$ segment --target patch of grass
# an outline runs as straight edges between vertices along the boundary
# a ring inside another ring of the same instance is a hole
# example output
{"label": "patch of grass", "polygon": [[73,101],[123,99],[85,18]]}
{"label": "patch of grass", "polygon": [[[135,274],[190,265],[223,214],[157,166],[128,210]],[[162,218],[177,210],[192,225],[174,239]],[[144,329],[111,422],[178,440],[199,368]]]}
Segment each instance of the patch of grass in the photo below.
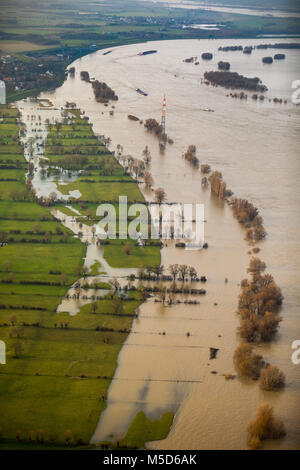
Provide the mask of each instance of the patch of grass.
{"label": "patch of grass", "polygon": [[102,272],[102,273],[104,272],[101,263],[99,261],[95,261],[95,262],[91,267],[89,273],[90,276],[96,276]]}
{"label": "patch of grass", "polygon": [[13,41],[0,41],[0,49],[5,52],[8,53],[22,52],[38,50],[42,50],[53,47],[53,46],[38,45],[38,44],[33,43],[25,41],[17,41],[11,40]]}
{"label": "patch of grass", "polygon": [[133,245],[129,255],[125,253],[124,248],[126,241],[117,239],[115,240],[110,240],[110,245],[104,245],[104,257],[109,264],[113,267],[117,267],[124,268],[128,267],[137,268],[149,266],[155,266],[160,264],[161,257],[159,247],[143,246],[139,246]]}
{"label": "patch of grass", "polygon": [[151,421],[146,416],[141,410],[136,416],[129,428],[124,438],[120,442],[120,447],[139,448],[144,448],[146,443],[152,441],[165,439],[169,432],[173,422],[174,414],[170,412],[164,414],[160,419]]}
{"label": "patch of grass", "polygon": [[[55,431],[57,435],[57,442],[63,442],[64,430],[69,429],[87,443],[95,428],[100,414],[106,404],[102,397],[105,397],[115,370],[118,354],[127,335],[118,330],[130,328],[134,312],[140,303],[139,299],[125,302],[124,316],[112,316],[112,303],[109,299],[97,302],[97,313],[91,313],[90,305],[85,305],[77,316],[71,317],[66,314],[56,314],[38,311],[14,312],[16,317],[15,326],[21,325],[23,321],[31,324],[39,321],[40,327],[25,326],[22,338],[10,337],[11,327],[0,327],[1,335],[7,344],[7,364],[0,374],[2,402],[0,424],[6,437],[14,439],[16,430],[21,431],[21,439],[26,439],[30,430],[44,429],[47,433]],[[23,346],[23,350],[19,358],[13,358],[12,344],[19,340]],[[0,324],[11,323],[11,312],[0,310]],[[113,328],[113,332],[96,331],[97,327]],[[67,322],[69,327],[60,327]]]}
{"label": "patch of grass", "polygon": [[82,262],[85,252],[85,246],[78,241],[78,243],[66,244],[27,244],[19,243],[9,244],[0,250],[0,266],[4,266],[5,261],[9,260],[11,264],[9,271],[18,274],[22,274],[25,280],[30,280],[32,273],[39,274],[39,280],[44,281],[49,280],[50,271],[70,276],[69,280],[74,282],[77,278],[76,269]]}
{"label": "patch of grass", "polygon": [[104,182],[96,184],[92,184],[88,182],[81,182],[80,180],[75,182],[64,185],[58,185],[58,189],[64,194],[68,194],[70,191],[79,190],[81,194],[80,200],[92,202],[105,201],[109,201],[111,202],[119,200],[119,196],[127,196],[129,202],[143,202],[143,198],[139,189],[138,186],[128,183],[116,183]]}

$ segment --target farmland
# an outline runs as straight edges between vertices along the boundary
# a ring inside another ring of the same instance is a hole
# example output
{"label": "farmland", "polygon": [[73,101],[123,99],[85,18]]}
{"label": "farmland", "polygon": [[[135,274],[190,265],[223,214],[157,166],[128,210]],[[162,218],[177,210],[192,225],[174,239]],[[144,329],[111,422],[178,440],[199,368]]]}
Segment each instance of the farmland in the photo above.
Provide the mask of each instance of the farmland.
{"label": "farmland", "polygon": [[[65,313],[56,314],[56,309],[70,286],[77,280],[84,261],[86,246],[72,232],[53,217],[50,208],[38,205],[33,194],[24,183],[27,166],[18,137],[18,113],[16,109],[1,107],[0,112],[1,159],[0,168],[0,227],[1,241],[8,244],[0,248],[0,338],[6,342],[7,364],[0,372],[1,394],[1,415],[0,424],[3,448],[60,448],[71,448],[77,445],[87,445],[95,429],[101,413],[105,407],[108,388],[114,375],[119,352],[129,332],[136,310],[141,302],[141,294],[138,290],[129,294],[127,299],[116,305],[114,293],[81,308],[80,313],[72,317]],[[119,192],[127,191],[129,199],[143,198],[137,186],[130,179],[107,149],[95,139],[91,126],[76,112],[74,130],[65,125],[62,129],[50,125],[46,153],[50,165],[57,163],[53,153],[53,144],[62,149],[58,158],[64,158],[74,150],[73,142],[80,146],[83,155],[87,155],[85,179],[96,179],[93,184],[80,182],[80,178],[73,185],[80,188],[83,200],[71,202],[81,211],[95,210],[102,197],[110,198],[116,202]],[[120,242],[115,240],[113,245],[105,247],[104,256],[113,266],[140,266],[144,264],[160,264],[160,252],[158,247],[134,247],[131,255],[126,255]],[[112,167],[112,174],[107,176],[99,163],[101,159]],[[87,188],[92,186],[96,190],[89,206],[83,201],[90,200],[91,196]],[[109,179],[105,190],[99,188],[105,178]],[[117,178],[121,183],[112,182],[111,178]],[[95,266],[91,271],[91,275],[98,271]],[[92,154],[90,146],[91,141],[94,145]],[[89,288],[85,287],[87,296]]]}

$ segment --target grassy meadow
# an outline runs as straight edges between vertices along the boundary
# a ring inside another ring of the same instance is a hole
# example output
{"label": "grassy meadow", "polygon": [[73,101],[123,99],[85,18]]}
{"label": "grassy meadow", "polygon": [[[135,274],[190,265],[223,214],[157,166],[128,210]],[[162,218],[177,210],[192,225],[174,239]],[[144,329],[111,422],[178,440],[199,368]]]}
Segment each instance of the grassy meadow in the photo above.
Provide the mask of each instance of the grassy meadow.
{"label": "grassy meadow", "polygon": [[[18,138],[17,109],[0,107],[0,156],[0,238],[8,244],[0,248],[0,339],[6,343],[6,365],[0,365],[0,448],[25,449],[71,448],[88,444],[106,403],[107,392],[115,371],[118,355],[129,332],[136,310],[141,302],[141,292],[131,292],[128,299],[120,303],[111,295],[81,308],[80,313],[72,317],[65,313],[56,314],[56,310],[67,290],[79,277],[79,269],[83,265],[86,249],[85,245],[51,215],[50,209],[37,204],[26,185],[25,176],[27,165]],[[90,224],[95,216],[97,206],[103,199],[117,202],[119,194],[127,193],[129,200],[143,199],[137,185],[133,183],[110,153],[95,139],[91,127],[76,113],[75,126],[50,126],[46,150],[50,166],[56,166],[58,157],[53,151],[59,149],[59,161],[67,167],[79,164],[69,156],[79,149],[84,159],[79,162],[85,173],[74,183],[64,186],[65,190],[80,188],[82,199],[72,201],[72,205],[83,213],[82,221]],[[115,240],[104,248],[104,256],[112,266],[121,267],[160,264],[160,249],[152,246],[137,247],[132,240],[132,251],[128,256],[124,251],[124,240]],[[123,444],[129,447],[143,445],[145,441],[141,436],[134,440],[131,435]],[[101,265],[96,263],[92,268],[91,275],[101,272]],[[160,438],[161,431],[151,433],[151,438]],[[56,202],[56,207],[67,211],[71,210]],[[91,186],[95,190],[91,198]],[[107,288],[107,283],[98,287]],[[84,295],[89,295],[86,288]]]}

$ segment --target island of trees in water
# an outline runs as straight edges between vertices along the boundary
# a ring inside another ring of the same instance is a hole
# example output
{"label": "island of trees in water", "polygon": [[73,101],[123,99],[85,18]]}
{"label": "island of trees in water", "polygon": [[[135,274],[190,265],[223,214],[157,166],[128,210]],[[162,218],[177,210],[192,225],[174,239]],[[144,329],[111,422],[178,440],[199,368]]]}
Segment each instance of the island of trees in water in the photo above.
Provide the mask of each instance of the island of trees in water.
{"label": "island of trees in water", "polygon": [[92,81],[92,85],[95,97],[97,102],[106,103],[110,100],[114,101],[118,101],[118,97],[115,93],[106,83],[97,81]]}
{"label": "island of trees in water", "polygon": [[236,72],[222,71],[210,71],[204,73],[204,77],[207,83],[209,83],[214,86],[221,86],[226,88],[250,90],[252,91],[263,92],[267,91],[267,86],[263,85],[261,81],[258,77],[250,78],[240,75]]}
{"label": "island of trees in water", "polygon": [[118,96],[116,95],[115,91],[110,88],[105,82],[101,82],[97,80],[91,81],[89,74],[87,71],[81,71],[80,74],[82,80],[92,84],[93,91],[97,102],[104,103],[108,103],[109,100],[116,101],[118,100]]}
{"label": "island of trees in water", "polygon": [[227,71],[230,70],[230,64],[229,62],[219,61],[218,64],[218,69],[221,70]]}
{"label": "island of trees in water", "polygon": [[[268,364],[262,356],[254,351],[253,346],[258,344],[271,342],[276,335],[282,318],[279,314],[283,300],[282,292],[271,274],[265,273],[266,265],[258,256],[252,256],[247,272],[250,274],[250,279],[243,279],[240,284],[241,290],[238,300],[238,311],[240,322],[238,329],[238,334],[242,343],[235,350],[233,358],[235,369],[240,377],[259,381],[260,388],[265,392],[277,392],[283,389],[285,385],[285,375],[277,366]],[[203,163],[200,168],[203,175],[202,186],[207,187],[210,183],[211,191],[220,199],[226,200],[232,209],[234,216],[244,228],[246,233],[246,239],[253,248],[248,254],[257,254],[260,250],[255,244],[266,237],[266,232],[263,225],[263,220],[257,207],[246,199],[231,197],[232,193],[227,187],[221,172],[217,171],[212,171],[210,165]],[[257,449],[261,447],[261,443],[266,439],[279,439],[285,436],[286,432],[283,422],[275,417],[271,406],[267,403],[263,403],[257,408],[256,417],[249,424],[247,428],[248,439],[248,448]],[[184,157],[190,161],[186,154],[196,155],[195,146],[190,146]],[[235,377],[231,374],[224,374],[227,380]]]}
{"label": "island of trees in water", "polygon": [[236,46],[237,45],[231,46],[221,46],[217,49],[220,51],[226,52],[233,51],[241,51],[245,53],[251,54],[252,50],[257,49],[300,49],[300,43],[276,43],[274,44],[259,44],[255,46],[244,46],[244,47],[240,45]]}
{"label": "island of trees in water", "polygon": [[148,130],[146,131],[148,131],[152,133],[160,139],[160,147],[161,151],[165,150],[165,146],[168,142],[168,144],[172,144],[175,142],[165,133],[164,133],[162,125],[155,119],[154,118],[150,118],[145,121],[144,127]]}

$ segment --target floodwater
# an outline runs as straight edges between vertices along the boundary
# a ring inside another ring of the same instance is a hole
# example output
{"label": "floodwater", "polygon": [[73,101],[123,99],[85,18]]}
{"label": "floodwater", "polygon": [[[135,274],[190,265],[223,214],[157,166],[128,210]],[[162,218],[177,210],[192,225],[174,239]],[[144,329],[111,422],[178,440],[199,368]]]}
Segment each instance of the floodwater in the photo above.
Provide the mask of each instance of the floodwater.
{"label": "floodwater", "polygon": [[[126,343],[120,352],[117,370],[109,391],[107,407],[101,417],[92,442],[97,442],[112,434],[116,439],[123,435],[137,411],[142,410],[151,418],[157,418],[165,411],[175,411],[175,421],[166,440],[149,443],[149,447],[161,449],[242,449],[246,447],[246,428],[260,402],[268,401],[286,425],[287,435],[282,441],[265,442],[265,448],[300,448],[300,367],[291,363],[291,343],[300,337],[299,306],[300,257],[299,224],[300,193],[299,188],[299,108],[291,102],[292,81],[300,78],[299,50],[285,50],[286,59],[269,65],[262,64],[261,57],[275,54],[276,50],[254,50],[251,56],[236,52],[218,52],[218,47],[226,45],[252,45],[277,41],[272,39],[246,40],[190,40],[159,42],[119,47],[106,57],[101,50],[73,63],[76,69],[75,78],[69,77],[62,87],[51,93],[43,93],[42,98],[48,98],[58,107],[71,100],[86,112],[96,133],[112,138],[112,150],[121,143],[125,153],[139,158],[146,144],[152,153],[151,172],[155,181],[154,187],[164,187],[170,202],[205,203],[205,238],[209,246],[208,250],[190,251],[176,249],[171,241],[162,251],[162,263],[166,266],[175,262],[194,266],[200,275],[207,275],[207,295],[200,298],[201,305],[177,305],[170,307],[149,300],[143,304]],[[281,314],[284,319],[275,342],[257,347],[267,361],[280,367],[286,375],[287,385],[282,393],[261,392],[257,383],[237,379],[226,381],[222,374],[234,372],[232,357],[239,340],[236,334],[238,323],[236,311],[240,280],[244,278],[249,261],[248,246],[244,239],[244,232],[232,216],[230,208],[201,187],[201,174],[181,157],[189,144],[196,144],[199,161],[223,172],[224,179],[237,196],[247,198],[260,208],[269,237],[260,244],[262,258],[283,292],[285,299]],[[201,81],[204,71],[216,69],[218,60],[229,60],[232,70],[250,77],[257,76],[269,87],[266,97],[281,97],[288,100],[287,105],[268,102],[241,101],[226,97],[227,90],[205,86]],[[127,115],[132,114],[144,119],[151,117],[160,119],[163,93],[167,94],[167,132],[175,141],[161,154],[155,137],[147,133],[142,125],[128,120]],[[114,116],[109,115],[110,108],[95,102],[91,85],[80,80],[80,70],[88,70],[90,76],[108,83],[119,96]],[[214,59],[209,63],[200,60],[199,66],[182,62],[187,57],[200,56],[202,52],[214,52]],[[209,360],[209,347],[220,348],[216,360]],[[137,57],[138,52],[157,48],[158,54]],[[147,98],[138,94],[135,88],[140,88],[149,94]],[[208,107],[215,112],[205,112]],[[151,200],[151,192],[145,196]]]}

